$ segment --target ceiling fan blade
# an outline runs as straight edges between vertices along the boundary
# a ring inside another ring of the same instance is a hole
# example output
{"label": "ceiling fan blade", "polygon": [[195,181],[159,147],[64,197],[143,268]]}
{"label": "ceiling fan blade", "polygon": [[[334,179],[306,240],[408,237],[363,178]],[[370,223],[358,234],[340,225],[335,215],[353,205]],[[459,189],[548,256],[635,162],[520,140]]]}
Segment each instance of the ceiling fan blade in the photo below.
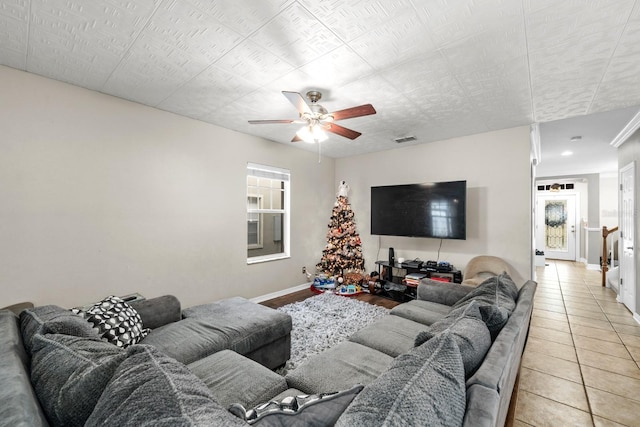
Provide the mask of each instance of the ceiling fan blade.
{"label": "ceiling fan blade", "polygon": [[341,126],[334,123],[327,123],[324,127],[325,130],[352,140],[353,140],[360,136],[361,133]]}
{"label": "ceiling fan blade", "polygon": [[283,120],[249,120],[248,122],[251,124],[276,124],[280,123],[285,124],[292,123],[295,121],[293,120],[289,120],[285,119]]}
{"label": "ceiling fan blade", "polygon": [[309,106],[304,99],[300,93],[287,91],[282,91],[283,95],[295,106],[300,115],[307,113],[311,114],[312,112]]}
{"label": "ceiling fan blade", "polygon": [[374,108],[371,104],[367,104],[359,106],[336,111],[329,114],[334,117],[334,121],[347,119],[357,117],[369,115],[376,114],[376,110]]}
{"label": "ceiling fan blade", "polygon": [[297,134],[292,138],[291,142],[296,142],[303,141],[302,137],[301,139]]}

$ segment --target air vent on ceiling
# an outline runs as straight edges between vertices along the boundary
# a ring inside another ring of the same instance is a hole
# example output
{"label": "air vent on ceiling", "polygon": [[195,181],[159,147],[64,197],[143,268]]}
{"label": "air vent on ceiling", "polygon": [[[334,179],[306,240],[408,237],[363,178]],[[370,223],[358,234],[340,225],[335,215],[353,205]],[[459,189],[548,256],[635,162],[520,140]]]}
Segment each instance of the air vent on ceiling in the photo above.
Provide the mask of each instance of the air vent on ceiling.
{"label": "air vent on ceiling", "polygon": [[408,136],[404,137],[396,138],[393,140],[397,143],[403,143],[416,141],[418,139],[414,136]]}

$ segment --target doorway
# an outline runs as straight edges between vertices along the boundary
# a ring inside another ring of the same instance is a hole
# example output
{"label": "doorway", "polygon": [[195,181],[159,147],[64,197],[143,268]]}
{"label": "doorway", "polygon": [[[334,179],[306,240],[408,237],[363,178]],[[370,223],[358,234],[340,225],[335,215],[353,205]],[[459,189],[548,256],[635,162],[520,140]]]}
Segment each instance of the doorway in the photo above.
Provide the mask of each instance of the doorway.
{"label": "doorway", "polygon": [[576,249],[579,239],[576,228],[578,223],[577,215],[578,193],[559,193],[545,192],[537,194],[536,205],[536,248],[544,250],[545,258],[563,260],[576,261]]}
{"label": "doorway", "polygon": [[620,283],[619,300],[630,310],[635,313],[636,303],[636,288],[635,279],[636,275],[634,251],[635,229],[634,219],[635,205],[635,165],[633,162],[620,169],[619,183],[621,183],[620,190],[620,246],[619,250],[620,258]]}

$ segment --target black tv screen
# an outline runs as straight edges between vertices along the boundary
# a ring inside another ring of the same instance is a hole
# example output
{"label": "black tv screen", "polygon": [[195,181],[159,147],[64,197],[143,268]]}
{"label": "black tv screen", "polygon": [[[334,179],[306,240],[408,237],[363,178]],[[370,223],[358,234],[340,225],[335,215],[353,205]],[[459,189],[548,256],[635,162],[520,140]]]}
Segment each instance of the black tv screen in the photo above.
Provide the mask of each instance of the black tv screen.
{"label": "black tv screen", "polygon": [[454,239],[466,239],[466,181],[454,181],[430,183],[371,187],[371,235],[381,235]]}

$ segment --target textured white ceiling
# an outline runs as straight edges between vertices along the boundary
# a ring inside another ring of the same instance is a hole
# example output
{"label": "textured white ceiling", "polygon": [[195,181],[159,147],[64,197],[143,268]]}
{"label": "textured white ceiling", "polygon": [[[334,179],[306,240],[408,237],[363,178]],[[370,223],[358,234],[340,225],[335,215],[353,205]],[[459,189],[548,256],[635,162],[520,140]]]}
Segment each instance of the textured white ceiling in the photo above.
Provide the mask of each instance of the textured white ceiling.
{"label": "textured white ceiling", "polygon": [[[392,139],[414,134],[420,143],[534,123],[547,122],[640,105],[640,0],[625,0],[259,0],[0,0],[0,64],[31,72],[289,145],[298,125],[249,125],[246,120],[298,118],[295,110],[282,94],[282,90],[302,92],[316,88],[324,93],[320,103],[331,111],[367,103],[375,105],[377,115],[346,120],[339,123],[364,134],[353,142],[333,134],[323,145],[323,154],[336,158],[398,147]],[[316,150],[312,145],[297,143],[303,149]]]}

